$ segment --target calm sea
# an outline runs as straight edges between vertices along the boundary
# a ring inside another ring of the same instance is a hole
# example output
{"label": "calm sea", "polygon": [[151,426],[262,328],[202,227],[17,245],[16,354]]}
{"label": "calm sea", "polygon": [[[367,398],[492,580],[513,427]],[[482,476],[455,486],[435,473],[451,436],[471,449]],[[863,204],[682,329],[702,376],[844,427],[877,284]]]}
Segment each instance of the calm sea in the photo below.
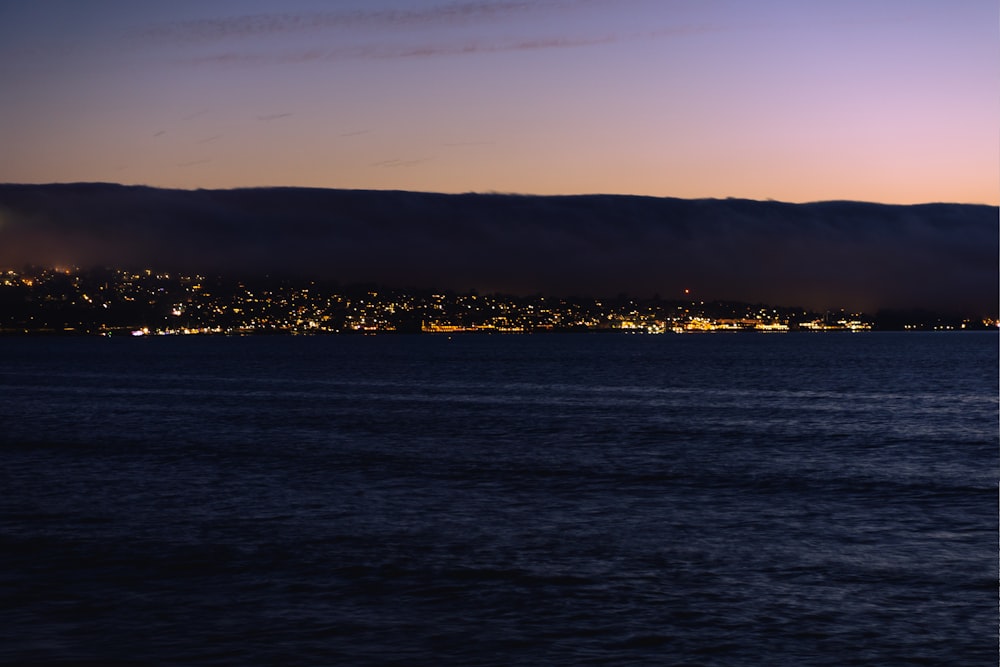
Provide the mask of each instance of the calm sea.
{"label": "calm sea", "polygon": [[0,338],[0,663],[188,665],[996,665],[998,656],[998,336],[990,333],[845,334],[431,336],[220,338]]}

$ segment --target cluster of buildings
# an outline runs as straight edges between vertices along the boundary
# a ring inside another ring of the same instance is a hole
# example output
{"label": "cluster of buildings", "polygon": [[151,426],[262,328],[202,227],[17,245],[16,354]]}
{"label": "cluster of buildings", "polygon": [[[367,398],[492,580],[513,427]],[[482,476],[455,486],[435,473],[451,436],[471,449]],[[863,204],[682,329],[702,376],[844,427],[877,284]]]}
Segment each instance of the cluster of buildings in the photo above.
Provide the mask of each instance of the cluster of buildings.
{"label": "cluster of buildings", "polygon": [[877,323],[862,313],[813,313],[799,309],[737,303],[630,299],[562,298],[391,289],[269,276],[239,278],[116,269],[29,268],[0,272],[0,332],[29,334],[34,332],[149,335],[158,334],[374,333],[379,332],[443,333],[472,332],[611,331],[646,333],[735,331],[782,332],[794,330],[831,331],[868,331]]}

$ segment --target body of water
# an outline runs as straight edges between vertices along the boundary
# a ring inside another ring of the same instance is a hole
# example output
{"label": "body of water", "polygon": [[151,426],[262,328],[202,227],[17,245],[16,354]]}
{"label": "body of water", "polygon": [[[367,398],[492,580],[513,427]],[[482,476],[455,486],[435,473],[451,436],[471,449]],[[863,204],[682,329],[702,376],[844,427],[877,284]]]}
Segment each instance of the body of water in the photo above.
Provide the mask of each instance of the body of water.
{"label": "body of water", "polygon": [[0,663],[190,665],[258,664],[431,665],[988,665],[997,663],[998,338],[992,333],[430,336],[204,338],[0,338]]}

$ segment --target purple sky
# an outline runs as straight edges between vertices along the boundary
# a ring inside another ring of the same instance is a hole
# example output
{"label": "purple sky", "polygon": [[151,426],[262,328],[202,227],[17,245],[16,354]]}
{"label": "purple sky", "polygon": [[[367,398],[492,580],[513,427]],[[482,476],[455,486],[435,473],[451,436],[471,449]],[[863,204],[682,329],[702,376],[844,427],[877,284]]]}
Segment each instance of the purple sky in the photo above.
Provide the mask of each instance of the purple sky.
{"label": "purple sky", "polygon": [[550,194],[613,193],[687,197],[739,197],[793,201],[852,199],[895,203],[938,202],[999,203],[1000,11],[995,0],[570,0],[448,2],[436,0],[252,1],[0,0],[0,182],[104,181],[185,188],[281,185],[450,192],[489,191]]}

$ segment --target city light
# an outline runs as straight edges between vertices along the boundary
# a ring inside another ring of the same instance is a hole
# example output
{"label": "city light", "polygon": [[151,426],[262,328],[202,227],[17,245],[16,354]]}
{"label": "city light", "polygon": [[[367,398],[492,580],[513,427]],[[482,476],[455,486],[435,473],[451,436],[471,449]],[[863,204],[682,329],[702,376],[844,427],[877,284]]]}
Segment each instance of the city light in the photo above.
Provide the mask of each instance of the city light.
{"label": "city light", "polygon": [[245,335],[263,333],[313,334],[448,333],[616,332],[633,334],[708,333],[867,332],[878,328],[914,331],[997,330],[996,314],[974,318],[948,318],[923,314],[921,319],[890,320],[847,310],[811,312],[799,308],[737,302],[617,298],[557,298],[550,295],[525,296],[394,289],[386,287],[346,287],[309,280],[258,278],[252,281],[153,270],[46,268],[4,270],[0,293],[5,308],[0,311],[0,333],[40,332],[112,335]]}

